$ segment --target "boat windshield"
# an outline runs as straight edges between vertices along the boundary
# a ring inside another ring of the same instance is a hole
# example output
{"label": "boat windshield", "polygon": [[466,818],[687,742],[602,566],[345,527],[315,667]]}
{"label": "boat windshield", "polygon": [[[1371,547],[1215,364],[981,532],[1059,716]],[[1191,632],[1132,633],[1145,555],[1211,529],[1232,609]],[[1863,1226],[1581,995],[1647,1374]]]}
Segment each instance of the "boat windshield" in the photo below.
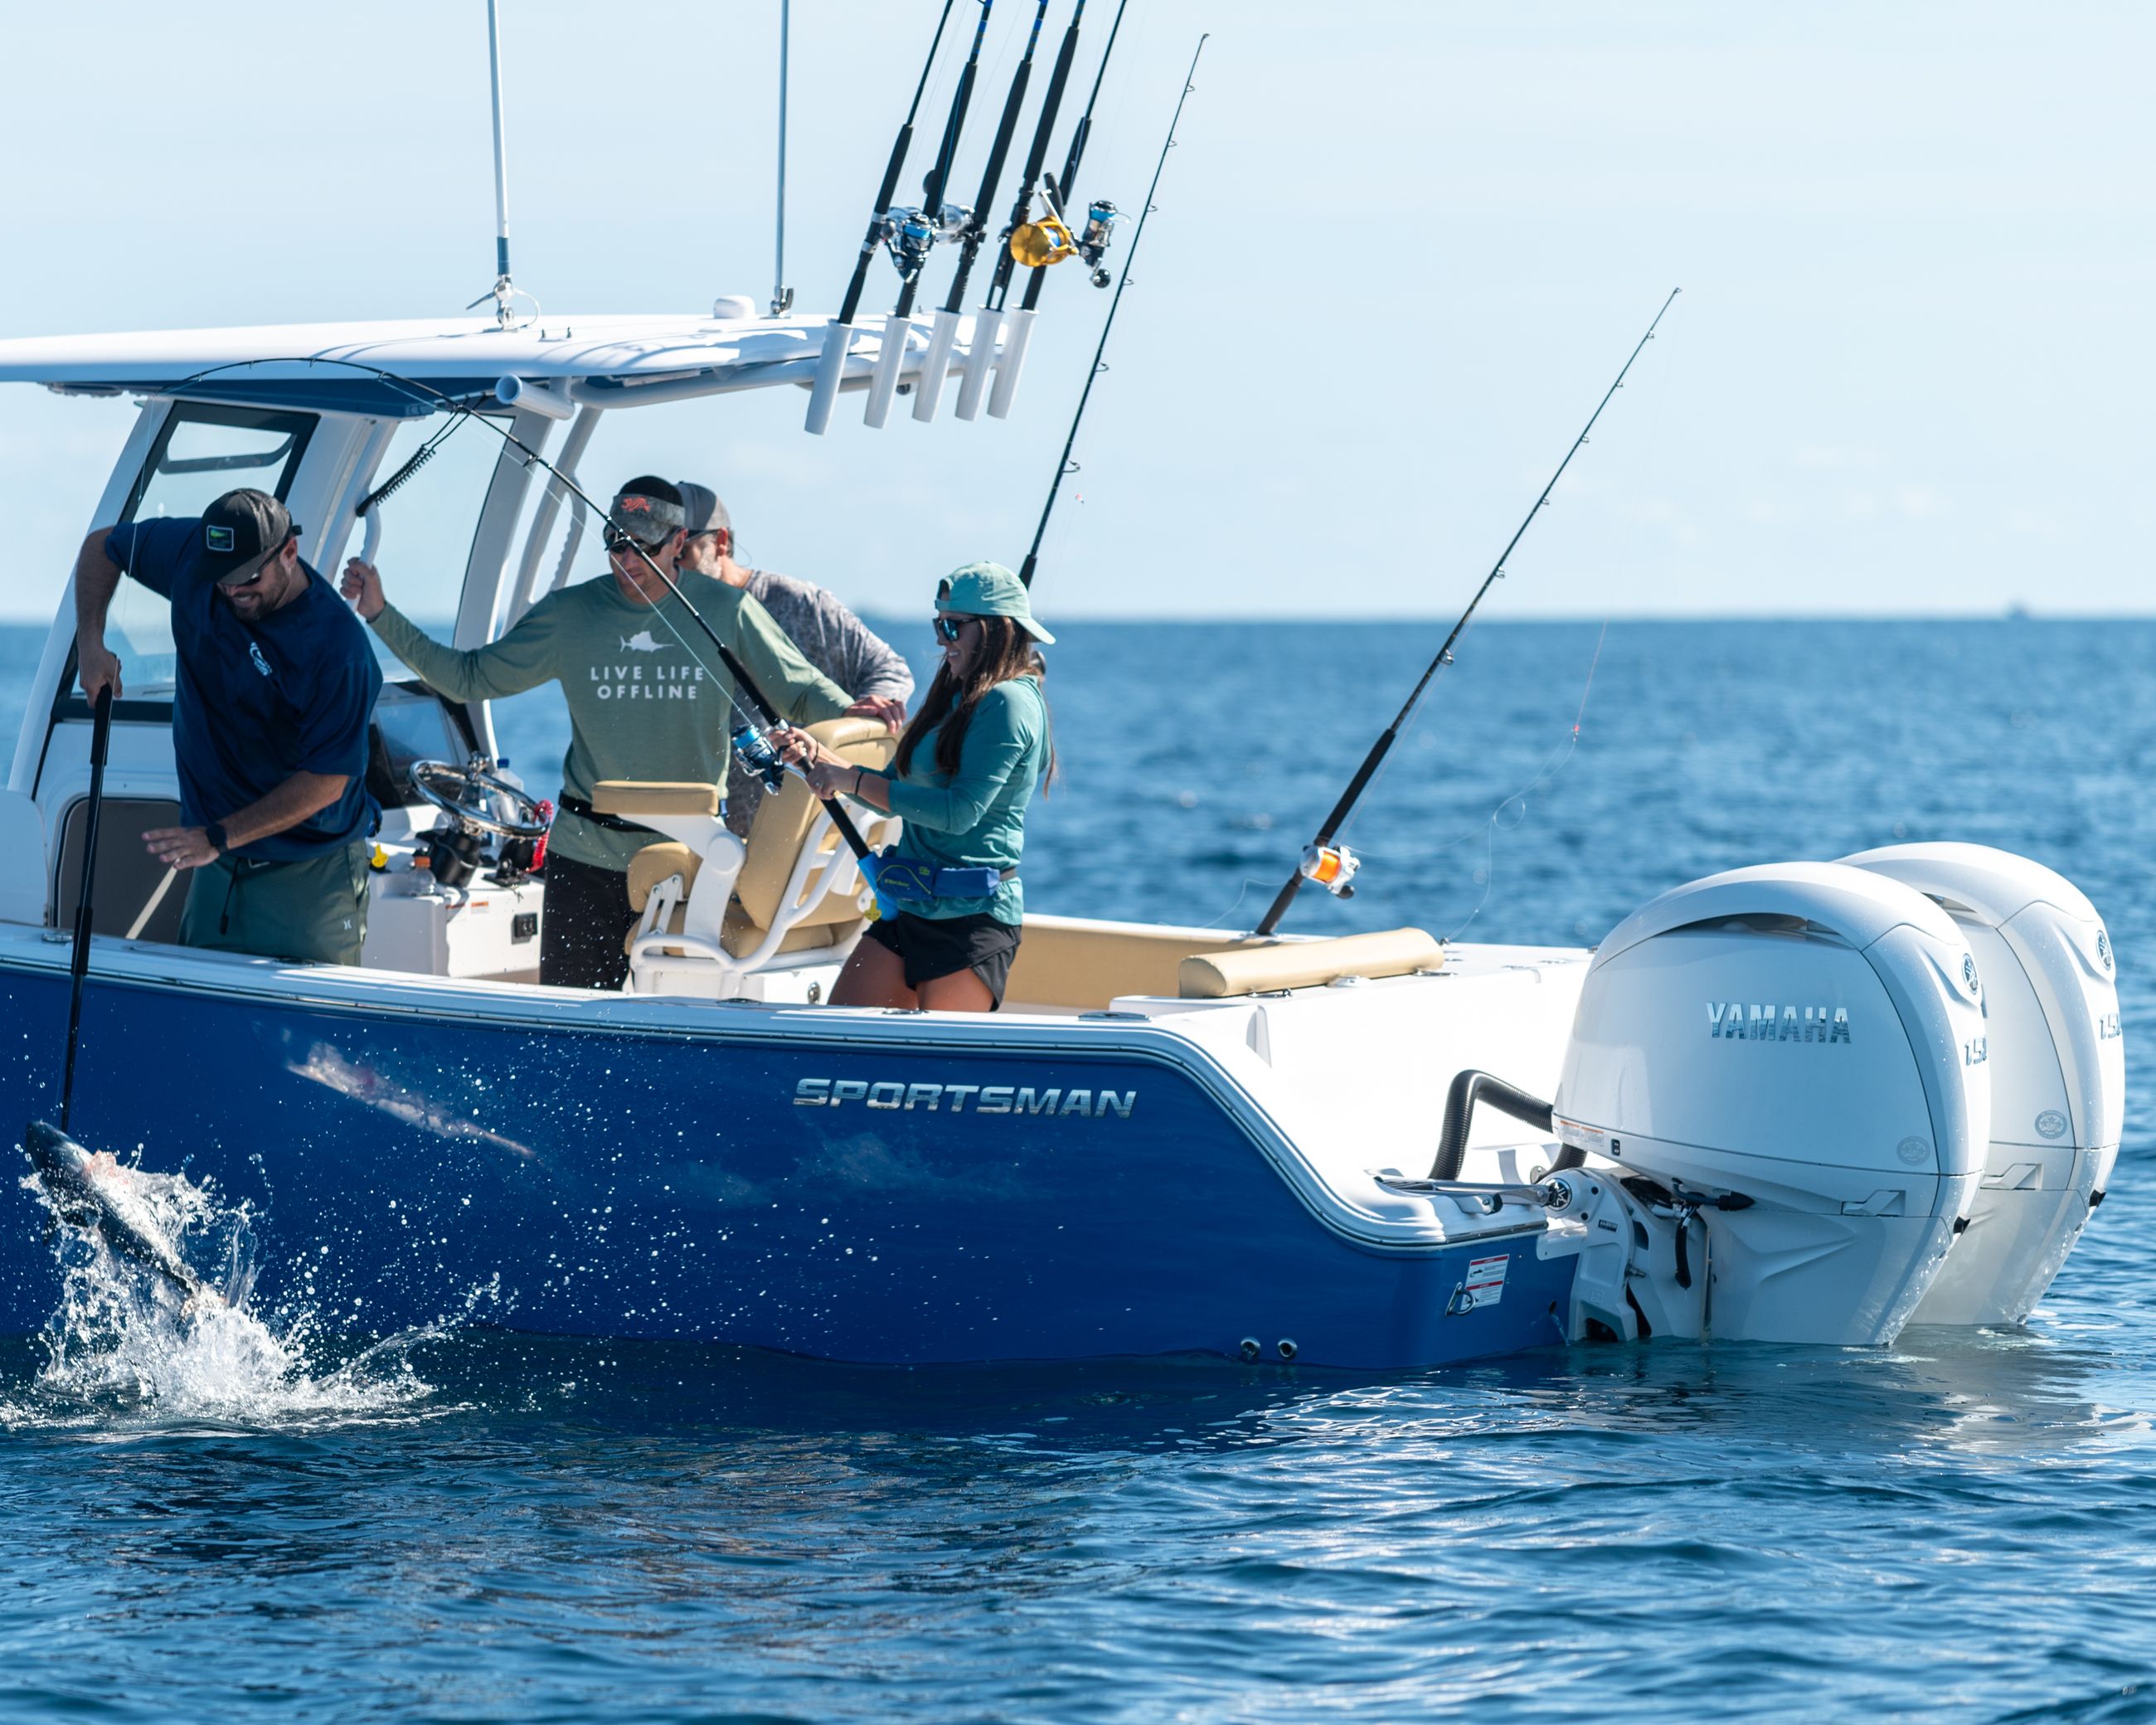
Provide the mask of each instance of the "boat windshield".
{"label": "boat windshield", "polygon": [[[237,486],[254,486],[285,500],[317,418],[315,415],[181,401],[167,414],[122,516],[123,522],[197,516],[214,499]],[[167,601],[135,581],[121,582],[108,616],[108,639],[124,665],[127,693],[134,699],[170,700],[174,687],[175,657]]]}
{"label": "boat windshield", "polygon": [[[377,556],[387,598],[414,623],[439,639],[448,639],[454,628],[472,542],[503,444],[489,429],[462,418],[451,425],[439,418],[403,424],[372,476],[375,485],[389,480],[430,438],[440,438],[432,454],[379,507],[382,531]],[[409,679],[413,674],[369,631],[386,682]],[[357,555],[362,542],[357,531],[347,542],[346,555]],[[335,579],[341,569],[321,572]]]}

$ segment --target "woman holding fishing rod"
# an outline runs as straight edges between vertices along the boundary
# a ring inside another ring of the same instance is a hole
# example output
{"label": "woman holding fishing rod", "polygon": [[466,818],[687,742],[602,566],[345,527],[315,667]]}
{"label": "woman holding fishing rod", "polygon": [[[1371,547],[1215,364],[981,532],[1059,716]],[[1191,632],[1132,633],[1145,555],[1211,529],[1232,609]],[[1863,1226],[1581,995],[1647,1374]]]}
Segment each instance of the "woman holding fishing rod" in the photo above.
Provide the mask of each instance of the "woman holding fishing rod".
{"label": "woman holding fishing rod", "polygon": [[841,759],[796,729],[773,737],[820,797],[848,796],[902,818],[902,838],[874,867],[877,897],[888,907],[850,956],[831,997],[832,1004],[988,1012],[998,1009],[1021,932],[1024,905],[1018,875],[1027,804],[1055,769],[1050,716],[1041,685],[1046,669],[1034,645],[1055,639],[1031,615],[1027,589],[1012,572],[991,562],[966,564],[940,583],[933,624],[943,660],[922,706],[903,733],[890,769],[865,768]]}

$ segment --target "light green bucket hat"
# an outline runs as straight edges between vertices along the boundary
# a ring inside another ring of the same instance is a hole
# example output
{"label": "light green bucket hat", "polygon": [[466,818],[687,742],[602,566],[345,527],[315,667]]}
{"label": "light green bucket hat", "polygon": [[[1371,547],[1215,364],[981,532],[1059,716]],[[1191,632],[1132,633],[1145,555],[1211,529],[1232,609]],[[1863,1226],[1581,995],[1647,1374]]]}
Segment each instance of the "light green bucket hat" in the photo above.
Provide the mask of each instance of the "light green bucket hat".
{"label": "light green bucket hat", "polygon": [[961,566],[939,583],[937,603],[937,611],[963,615],[1011,618],[1036,641],[1052,645],[1055,638],[1031,616],[1029,591],[1013,571],[996,562],[983,561]]}

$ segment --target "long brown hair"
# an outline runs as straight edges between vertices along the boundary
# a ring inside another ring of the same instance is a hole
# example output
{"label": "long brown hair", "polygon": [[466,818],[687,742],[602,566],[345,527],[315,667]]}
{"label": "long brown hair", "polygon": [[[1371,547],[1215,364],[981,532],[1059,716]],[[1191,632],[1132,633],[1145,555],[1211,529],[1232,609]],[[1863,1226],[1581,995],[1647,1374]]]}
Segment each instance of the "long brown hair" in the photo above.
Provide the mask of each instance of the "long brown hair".
{"label": "long brown hair", "polygon": [[[962,679],[952,673],[947,658],[940,667],[923,703],[905,730],[897,749],[894,767],[897,777],[906,777],[920,741],[931,728],[942,725],[934,751],[936,769],[947,774],[957,772],[965,736],[981,699],[998,683],[1025,675],[1045,680],[1046,668],[1029,635],[1013,619],[1002,617],[978,618],[985,633],[981,647],[973,658],[972,670]],[[1055,763],[1051,728],[1047,763],[1041,776],[1044,786],[1055,775]]]}

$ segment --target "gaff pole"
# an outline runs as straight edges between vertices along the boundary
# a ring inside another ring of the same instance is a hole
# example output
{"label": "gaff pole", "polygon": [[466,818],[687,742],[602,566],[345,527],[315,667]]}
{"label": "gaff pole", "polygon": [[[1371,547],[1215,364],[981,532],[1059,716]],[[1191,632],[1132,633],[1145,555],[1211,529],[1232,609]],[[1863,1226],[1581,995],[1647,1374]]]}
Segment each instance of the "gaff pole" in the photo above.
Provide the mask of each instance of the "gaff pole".
{"label": "gaff pole", "polygon": [[[1451,650],[1496,580],[1506,573],[1506,562],[1541,511],[1548,502],[1553,490],[1628,373],[1681,290],[1674,288],[1561,462],[1395,716],[1369,751],[1312,840],[1313,849],[1329,845],[1354,808],[1436,675],[1453,661]],[[1274,933],[1306,879],[1299,870],[1289,878],[1253,932],[1259,937]]]}

